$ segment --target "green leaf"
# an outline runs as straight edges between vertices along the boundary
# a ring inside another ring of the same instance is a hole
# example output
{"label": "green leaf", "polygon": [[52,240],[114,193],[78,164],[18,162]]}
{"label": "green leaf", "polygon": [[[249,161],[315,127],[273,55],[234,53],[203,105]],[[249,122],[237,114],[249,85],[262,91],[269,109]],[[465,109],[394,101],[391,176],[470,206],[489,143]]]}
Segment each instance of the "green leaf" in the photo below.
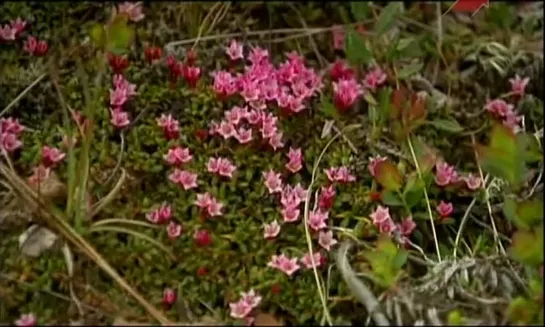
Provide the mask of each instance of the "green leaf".
{"label": "green leaf", "polygon": [[463,131],[464,130],[462,126],[456,121],[454,120],[450,120],[438,119],[431,121],[427,121],[428,124],[432,125],[438,129],[454,133],[458,133]]}
{"label": "green leaf", "polygon": [[106,41],[106,32],[104,26],[101,24],[94,24],[90,31],[90,37],[97,47],[102,48],[104,45]]}
{"label": "green leaf", "polygon": [[421,71],[424,65],[420,62],[416,63],[415,63],[404,66],[400,69],[397,75],[398,79],[406,79]]}
{"label": "green leaf", "polygon": [[517,204],[515,214],[515,223],[519,229],[520,228],[527,229],[535,225],[543,220],[543,201],[538,198],[531,200],[527,200]]}
{"label": "green leaf", "polygon": [[393,25],[395,21],[396,16],[400,9],[400,3],[396,2],[391,2],[384,8],[378,18],[377,22],[375,26],[375,30],[378,36],[379,36],[388,31]]}
{"label": "green leaf", "polygon": [[382,202],[386,205],[391,206],[403,206],[403,202],[401,200],[394,192],[386,190],[384,190],[381,195]]}
{"label": "green leaf", "polygon": [[134,37],[134,31],[131,27],[127,25],[126,19],[123,19],[124,15],[120,15],[120,19],[116,19],[109,27],[107,33],[108,38],[107,45],[107,50],[117,54],[121,54],[128,48]]}
{"label": "green leaf", "polygon": [[392,266],[396,272],[401,269],[406,262],[408,257],[408,252],[403,249],[399,249],[396,255],[393,257],[392,262]]}
{"label": "green leaf", "polygon": [[350,3],[351,9],[352,14],[357,21],[362,21],[366,19],[369,15],[371,12],[371,10],[369,6],[369,3],[364,1],[360,1],[356,2],[352,2]]}
{"label": "green leaf", "polygon": [[535,266],[539,265],[543,263],[543,224],[535,232],[520,230],[513,235],[512,241],[512,245],[509,250],[512,257],[524,264]]}
{"label": "green leaf", "polygon": [[502,124],[495,123],[493,127],[490,136],[490,144],[489,144],[492,149],[497,149],[502,150],[512,155],[517,155],[517,145],[516,136],[512,130]]}
{"label": "green leaf", "polygon": [[372,53],[370,52],[361,36],[351,27],[347,29],[346,42],[346,55],[348,60],[350,64],[355,65],[368,64],[372,59]]}
{"label": "green leaf", "polygon": [[321,112],[322,112],[327,116],[332,118],[336,118],[340,117],[332,102],[330,97],[322,94],[321,99],[321,104],[319,108]]}
{"label": "green leaf", "polygon": [[389,87],[385,88],[382,88],[379,93],[378,98],[379,105],[378,108],[379,112],[380,122],[382,124],[386,122],[390,116],[391,106],[391,97],[392,89]]}
{"label": "green leaf", "polygon": [[397,191],[401,188],[403,179],[396,166],[392,164],[388,159],[377,164],[375,169],[377,174],[375,175],[376,179],[382,186],[388,190],[393,191]]}

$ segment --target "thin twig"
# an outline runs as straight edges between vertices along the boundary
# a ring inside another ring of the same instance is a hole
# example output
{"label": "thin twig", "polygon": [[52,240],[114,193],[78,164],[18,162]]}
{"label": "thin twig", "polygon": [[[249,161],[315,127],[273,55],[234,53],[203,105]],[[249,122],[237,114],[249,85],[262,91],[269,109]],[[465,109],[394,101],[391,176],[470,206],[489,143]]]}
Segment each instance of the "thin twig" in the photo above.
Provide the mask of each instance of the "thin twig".
{"label": "thin twig", "polygon": [[[498,234],[493,215],[490,200],[490,195],[488,189],[489,188],[485,188],[485,199],[487,206],[488,211],[494,233],[494,242],[496,246],[500,250],[502,254],[507,254],[502,244],[498,238]],[[476,161],[481,181],[484,181],[484,176],[482,168],[479,161],[479,157],[475,147],[476,143],[474,135],[471,135],[472,144],[473,144]]]}
{"label": "thin twig", "polygon": [[116,165],[114,169],[110,175],[107,179],[103,184],[105,186],[109,184],[109,183],[113,178],[121,166],[121,164],[123,156],[125,144],[124,139],[124,132],[123,130],[120,134],[121,144],[120,143],[120,148]]}
{"label": "thin twig", "polygon": [[1,117],[12,107],[21,99],[33,88],[48,74],[44,73],[43,73],[35,79],[33,83],[32,83],[28,86],[0,112],[0,117]]}
{"label": "thin twig", "polygon": [[[457,252],[459,243],[461,239],[462,232],[464,228],[468,218],[471,210],[475,204],[477,200],[477,196],[475,196],[472,201],[467,208],[461,221],[456,235],[453,253],[454,260],[455,259],[457,258]],[[489,187],[493,183],[490,183],[487,187],[486,184],[489,178],[488,174],[483,182],[483,186],[485,189]]]}
{"label": "thin twig", "polygon": [[[441,255],[439,247],[439,243],[437,237],[434,220],[429,198],[425,185],[423,189],[425,198],[431,226],[434,239],[434,241],[439,262],[441,262]],[[424,179],[414,150],[410,138],[407,139],[407,140],[416,169],[418,174],[421,181],[424,181]]]}

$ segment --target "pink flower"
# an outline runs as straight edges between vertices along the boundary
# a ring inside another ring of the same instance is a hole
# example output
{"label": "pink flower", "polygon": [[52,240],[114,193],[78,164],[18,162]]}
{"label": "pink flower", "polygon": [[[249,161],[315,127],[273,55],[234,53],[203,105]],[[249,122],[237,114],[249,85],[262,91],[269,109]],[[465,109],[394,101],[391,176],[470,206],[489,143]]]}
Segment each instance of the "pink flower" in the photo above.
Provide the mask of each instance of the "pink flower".
{"label": "pink flower", "polygon": [[376,225],[381,233],[388,234],[390,235],[397,227],[393,221],[392,219],[388,219]]}
{"label": "pink flower", "polygon": [[197,246],[204,247],[209,246],[212,242],[212,237],[210,233],[206,230],[197,230],[194,235],[194,240],[197,245]]}
{"label": "pink flower", "polygon": [[128,113],[121,110],[111,110],[110,108],[111,117],[110,121],[113,126],[117,128],[122,128],[127,126],[131,123],[128,117]]}
{"label": "pink flower", "polygon": [[45,181],[49,176],[51,171],[49,167],[46,167],[41,164],[33,168],[33,173],[29,178],[28,180],[30,184],[35,185],[39,185]]}
{"label": "pink flower", "polygon": [[268,59],[269,55],[268,51],[259,47],[254,47],[256,48],[252,48],[251,52],[248,58],[248,59],[252,64],[257,65]]}
{"label": "pink flower", "polygon": [[355,79],[341,79],[337,82],[333,82],[334,99],[334,103],[336,107],[341,113],[345,112],[351,108],[355,103],[359,96],[363,94],[363,91],[361,87]]}
{"label": "pink flower", "polygon": [[246,144],[252,141],[253,138],[252,133],[252,129],[246,129],[242,127],[240,127],[234,136],[240,144]]}
{"label": "pink flower", "polygon": [[325,231],[321,231],[319,232],[318,241],[319,245],[325,249],[325,250],[330,251],[331,247],[338,243],[338,241],[333,238],[333,234],[332,231],[323,232]]}
{"label": "pink flower", "polygon": [[214,78],[213,89],[219,99],[224,99],[232,95],[237,91],[236,87],[235,80],[232,75],[228,72],[224,71],[219,71],[214,74]]}
{"label": "pink flower", "polygon": [[289,160],[289,161],[285,166],[290,172],[295,173],[300,170],[302,169],[302,152],[300,148],[295,149],[291,147],[287,155]]}
{"label": "pink flower", "polygon": [[307,191],[298,184],[294,187],[289,186],[291,185],[286,185],[283,189],[281,193],[281,203],[285,208],[290,207],[297,207],[301,202],[305,201],[307,196]]}
{"label": "pink flower", "polygon": [[435,181],[437,185],[441,186],[445,186],[458,181],[458,174],[453,166],[451,166],[444,162],[440,162],[436,164],[436,170]]}
{"label": "pink flower", "polygon": [[318,201],[318,207],[321,209],[326,210],[330,209],[333,205],[336,193],[333,184],[332,184],[327,187],[322,187],[319,194]]}
{"label": "pink flower", "polygon": [[270,194],[281,192],[282,192],[282,183],[281,174],[276,172],[272,169],[267,172],[262,173],[265,180],[264,182]]}
{"label": "pink flower", "polygon": [[269,144],[275,151],[279,149],[284,147],[284,143],[282,141],[283,133],[281,132],[276,132],[276,133],[272,135],[269,139]]}
{"label": "pink flower", "polygon": [[172,215],[172,207],[166,203],[162,203],[160,207],[147,213],[146,218],[151,222],[155,224],[161,224],[166,223],[171,219]]}
{"label": "pink flower", "polygon": [[0,40],[5,41],[15,40],[16,34],[16,29],[9,25],[3,25],[5,26],[0,26]]}
{"label": "pink flower", "polygon": [[342,26],[334,26],[333,31],[332,29],[333,44],[333,48],[336,50],[343,50],[344,48],[344,40],[345,34]]}
{"label": "pink flower", "polygon": [[318,210],[317,210],[310,213],[308,219],[308,224],[313,230],[318,231],[322,229],[327,228],[326,220],[328,219],[329,213],[324,211]]}
{"label": "pink flower", "polygon": [[142,12],[142,4],[141,2],[133,3],[129,2],[125,2],[121,4],[119,4],[118,9],[119,13],[123,13],[128,15],[129,19],[134,22],[137,22],[143,19],[145,16]]}
{"label": "pink flower", "polygon": [[374,178],[376,174],[376,166],[381,162],[383,162],[387,160],[387,157],[383,157],[379,155],[378,155],[374,157],[370,157],[369,160],[368,169],[370,173]]}
{"label": "pink flower", "polygon": [[161,127],[165,136],[168,140],[173,139],[175,139],[179,137],[180,131],[179,121],[173,118],[171,114],[167,115],[163,114],[156,120],[158,126]]}
{"label": "pink flower", "polygon": [[120,89],[124,90],[127,97],[131,97],[137,94],[136,89],[136,85],[131,83],[127,80],[120,74],[116,74],[115,76],[114,74],[113,84],[116,89]]}
{"label": "pink flower", "polygon": [[232,178],[232,173],[236,170],[236,166],[233,165],[230,160],[229,160],[225,158],[218,157],[220,158],[210,158],[207,165],[207,168],[209,172],[215,173],[221,176],[225,177]]}
{"label": "pink flower", "polygon": [[240,300],[238,301],[233,303],[229,303],[230,309],[230,316],[236,319],[243,319],[250,314],[250,312],[254,309],[245,302]]}
{"label": "pink flower", "polygon": [[222,212],[223,204],[218,201],[214,198],[212,197],[208,206],[207,207],[207,212],[210,217],[213,217],[222,215]]}
{"label": "pink flower", "polygon": [[481,178],[478,176],[474,176],[474,175],[470,173],[467,175],[468,176],[463,178],[467,186],[470,190],[474,191],[480,188],[481,186]]}
{"label": "pink flower", "polygon": [[309,254],[311,253],[306,253],[300,260],[303,265],[308,269],[313,269],[314,266],[318,267],[321,265],[322,257],[320,252],[316,252],[312,255]]}
{"label": "pink flower", "polygon": [[168,226],[167,229],[167,233],[169,238],[173,240],[178,238],[181,234],[182,230],[182,226],[172,221],[171,221]]}
{"label": "pink flower", "polygon": [[440,214],[441,218],[445,218],[449,216],[453,211],[453,207],[452,203],[448,202],[441,201],[439,205],[436,208],[437,212]]}
{"label": "pink flower", "polygon": [[510,104],[507,104],[504,100],[500,99],[496,99],[487,102],[486,107],[487,110],[494,115],[500,118],[502,118],[506,117],[509,113],[513,111],[514,106]]}
{"label": "pink flower", "polygon": [[225,117],[227,121],[228,122],[236,126],[240,123],[243,118],[245,118],[248,113],[246,107],[243,108],[236,106],[230,110],[225,112]]}
{"label": "pink flower", "polygon": [[10,23],[12,30],[16,31],[15,32],[15,37],[17,37],[25,28],[27,24],[27,22],[19,17],[15,20],[11,20]]}
{"label": "pink flower", "polygon": [[267,264],[269,267],[277,269],[285,273],[289,276],[292,276],[296,271],[300,269],[300,267],[297,263],[298,259],[297,258],[293,258],[291,259],[286,256],[283,254],[279,255],[281,256],[274,255],[272,256],[271,261]]}
{"label": "pink flower", "polygon": [[236,130],[233,124],[227,121],[222,121],[217,129],[217,133],[221,135],[224,139],[227,139],[236,135]]}
{"label": "pink flower", "polygon": [[383,84],[386,80],[387,76],[382,69],[376,67],[365,75],[365,76],[362,83],[364,88],[374,91]]}
{"label": "pink flower", "polygon": [[248,317],[252,310],[258,306],[261,302],[262,298],[261,296],[257,295],[253,289],[249,290],[251,291],[245,292],[241,292],[241,298],[238,302],[230,303],[231,314],[230,312],[232,318],[239,319],[244,319],[248,326],[252,324],[254,317]]}
{"label": "pink flower", "polygon": [[525,90],[529,82],[529,77],[521,78],[518,74],[513,78],[509,79],[509,83],[511,84],[511,92],[514,92],[513,93],[521,96],[525,94]]}
{"label": "pink flower", "polygon": [[512,132],[516,134],[520,131],[520,126],[519,126],[521,119],[522,121],[522,116],[518,116],[514,111],[512,111],[508,113],[503,121],[503,125],[509,128]]}
{"label": "pink flower", "polygon": [[3,133],[9,133],[16,134],[17,136],[24,131],[25,127],[19,123],[19,120],[11,117],[7,117],[9,118],[0,118],[0,132]]}
{"label": "pink flower", "polygon": [[167,153],[164,157],[164,159],[168,164],[176,166],[181,165],[187,163],[191,161],[193,157],[190,153],[189,149],[176,146],[176,147],[169,149]]}
{"label": "pink flower", "polygon": [[204,209],[208,208],[211,202],[213,197],[212,196],[210,193],[207,192],[202,194],[197,194],[197,200],[193,203],[199,207],[199,208]]}
{"label": "pink flower", "polygon": [[185,191],[186,190],[190,189],[198,187],[197,186],[197,174],[194,174],[184,170],[180,170],[176,168],[170,175],[169,173],[168,179],[172,182],[183,187]]}
{"label": "pink flower", "polygon": [[409,216],[404,219],[400,225],[399,223],[399,230],[402,236],[409,236],[413,231],[416,227],[416,223],[413,221],[412,216]]}
{"label": "pink flower", "polygon": [[267,239],[271,239],[276,238],[279,233],[281,228],[276,219],[272,223],[268,224],[264,224],[264,238]]}
{"label": "pink flower", "polygon": [[297,207],[298,206],[285,206],[281,211],[284,221],[288,223],[292,222],[296,222],[299,219],[300,211]]}
{"label": "pink flower", "polygon": [[114,108],[118,108],[122,106],[128,100],[128,96],[127,91],[125,88],[114,88],[116,89],[111,89],[109,90],[110,96],[110,106]]}
{"label": "pink flower", "polygon": [[324,170],[330,182],[335,182],[346,183],[355,181],[355,176],[351,175],[347,167],[343,166],[339,167],[332,167],[328,169]]}
{"label": "pink flower", "polygon": [[43,164],[47,167],[52,167],[63,160],[64,159],[66,155],[62,151],[58,149],[53,147],[43,146],[42,149],[42,160]]}
{"label": "pink flower", "polygon": [[261,123],[262,117],[262,112],[257,110],[253,110],[249,111],[246,118],[249,124],[253,125],[257,125]]}
{"label": "pink flower", "polygon": [[330,71],[331,79],[335,82],[341,79],[347,79],[345,80],[354,79],[355,77],[355,71],[347,65],[346,64],[344,60],[337,59],[331,66]]}
{"label": "pink flower", "polygon": [[167,305],[172,305],[176,302],[177,298],[177,294],[176,293],[173,289],[169,288],[165,288],[163,292],[163,295],[162,302]]}
{"label": "pink flower", "polygon": [[226,48],[226,53],[230,60],[234,61],[240,59],[244,59],[243,52],[243,45],[238,43],[235,39],[232,39],[229,45],[230,46]]}
{"label": "pink flower", "polygon": [[389,212],[389,208],[385,207],[383,207],[379,205],[376,210],[372,213],[371,212],[370,216],[373,222],[373,224],[378,225],[383,223],[387,221],[387,220],[391,220],[390,214]]}
{"label": "pink flower", "polygon": [[0,149],[4,150],[8,153],[12,153],[13,152],[22,146],[22,142],[18,139],[17,135],[13,133],[9,133],[3,132],[0,135]]}
{"label": "pink flower", "polygon": [[36,326],[37,324],[37,320],[34,314],[30,313],[28,314],[22,314],[19,319],[15,321],[15,325],[18,326],[23,326],[27,327]]}
{"label": "pink flower", "polygon": [[262,297],[256,294],[256,292],[252,289],[251,289],[247,292],[242,292],[240,293],[241,297],[241,301],[245,302],[246,304],[252,308],[256,307],[261,303]]}

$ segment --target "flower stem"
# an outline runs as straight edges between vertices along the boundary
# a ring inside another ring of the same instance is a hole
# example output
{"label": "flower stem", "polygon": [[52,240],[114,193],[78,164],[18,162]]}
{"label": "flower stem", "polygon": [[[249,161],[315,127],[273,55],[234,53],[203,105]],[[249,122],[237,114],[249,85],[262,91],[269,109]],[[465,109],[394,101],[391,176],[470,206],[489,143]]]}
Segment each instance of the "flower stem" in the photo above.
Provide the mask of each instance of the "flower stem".
{"label": "flower stem", "polygon": [[[440,263],[442,260],[437,237],[436,232],[435,224],[433,219],[433,215],[426,187],[426,184],[423,189],[430,221],[432,232],[436,249],[438,260]],[[412,158],[415,164],[416,169],[420,179],[425,183],[422,173],[420,169],[410,137],[407,138],[408,145],[410,149]]]}

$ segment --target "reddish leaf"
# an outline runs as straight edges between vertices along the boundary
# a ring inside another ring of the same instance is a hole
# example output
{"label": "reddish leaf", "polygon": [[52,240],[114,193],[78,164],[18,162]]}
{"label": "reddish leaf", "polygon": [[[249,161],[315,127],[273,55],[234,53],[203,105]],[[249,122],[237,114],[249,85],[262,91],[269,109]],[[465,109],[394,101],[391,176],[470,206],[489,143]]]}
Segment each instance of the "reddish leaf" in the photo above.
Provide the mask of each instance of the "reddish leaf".
{"label": "reddish leaf", "polygon": [[394,191],[398,191],[402,185],[403,179],[396,166],[388,160],[381,162],[377,164],[375,169],[376,173],[375,177],[379,184],[388,190]]}

